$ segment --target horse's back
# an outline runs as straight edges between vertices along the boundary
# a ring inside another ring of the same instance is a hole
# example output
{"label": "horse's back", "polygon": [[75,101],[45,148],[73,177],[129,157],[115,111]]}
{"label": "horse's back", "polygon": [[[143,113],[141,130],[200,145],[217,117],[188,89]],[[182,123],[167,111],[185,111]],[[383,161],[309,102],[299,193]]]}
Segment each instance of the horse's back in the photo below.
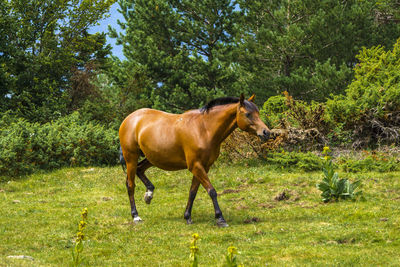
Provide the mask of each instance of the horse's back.
{"label": "horse's back", "polygon": [[121,145],[123,150],[135,150],[140,149],[151,163],[163,169],[179,169],[186,168],[185,154],[182,143],[181,133],[183,127],[180,127],[183,121],[181,114],[174,114],[147,108],[138,110],[130,114],[122,123],[119,132]]}

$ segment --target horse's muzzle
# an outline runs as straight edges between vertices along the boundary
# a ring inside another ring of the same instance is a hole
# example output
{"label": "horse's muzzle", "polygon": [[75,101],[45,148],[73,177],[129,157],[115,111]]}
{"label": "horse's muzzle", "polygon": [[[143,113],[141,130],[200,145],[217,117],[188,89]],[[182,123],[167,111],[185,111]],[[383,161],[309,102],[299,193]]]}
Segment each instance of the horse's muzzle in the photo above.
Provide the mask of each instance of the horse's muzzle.
{"label": "horse's muzzle", "polygon": [[263,142],[266,142],[270,137],[270,132],[268,130],[264,129],[261,135],[258,135]]}

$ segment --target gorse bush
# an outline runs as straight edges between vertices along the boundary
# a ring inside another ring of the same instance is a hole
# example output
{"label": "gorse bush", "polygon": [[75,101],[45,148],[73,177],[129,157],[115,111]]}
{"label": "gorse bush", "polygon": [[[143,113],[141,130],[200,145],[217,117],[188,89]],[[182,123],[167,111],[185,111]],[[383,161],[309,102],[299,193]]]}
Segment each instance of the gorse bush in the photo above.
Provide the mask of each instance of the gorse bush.
{"label": "gorse bush", "polygon": [[7,114],[2,117],[0,123],[0,175],[17,176],[27,174],[40,169],[45,170],[68,166],[109,165],[116,163],[118,156],[118,136],[115,130],[107,129],[102,126],[81,120],[78,112],[46,124],[32,123],[20,118],[14,118]]}
{"label": "gorse bush", "polygon": [[286,104],[286,100],[285,96],[281,95],[276,95],[278,96],[273,96],[269,98],[268,99],[263,105],[263,106],[260,110],[260,116],[268,126],[268,127],[273,128],[275,128],[280,127],[284,118],[284,112],[288,110],[288,106]]}
{"label": "gorse bush", "polygon": [[377,46],[368,49],[364,47],[357,56],[359,63],[354,67],[355,76],[354,81],[347,87],[345,95],[336,96],[327,101],[327,108],[328,120],[335,125],[340,125],[345,130],[353,131],[353,136],[360,140],[359,143],[368,144],[375,142],[394,142],[399,144],[400,136],[400,38],[398,39],[392,50],[387,51],[381,46]]}
{"label": "gorse bush", "polygon": [[315,154],[311,152],[304,153],[296,152],[287,152],[283,151],[279,153],[277,152],[267,153],[265,160],[267,164],[278,167],[288,169],[298,169],[306,171],[315,171],[321,169],[322,165],[319,157]]}
{"label": "gorse bush", "polygon": [[394,153],[393,155],[386,153],[381,153],[373,151],[372,152],[366,151],[362,151],[363,158],[357,159],[353,157],[348,156],[339,158],[337,163],[340,165],[341,169],[347,172],[356,172],[377,171],[381,172],[396,171],[400,171],[400,157]]}
{"label": "gorse bush", "polygon": [[266,122],[269,127],[274,128],[278,127],[283,128],[294,127],[302,129],[306,129],[315,128],[321,131],[326,128],[325,121],[325,105],[321,103],[315,102],[308,103],[304,101],[296,100],[287,92],[285,90],[282,95],[270,97],[264,104],[260,112],[261,118]]}

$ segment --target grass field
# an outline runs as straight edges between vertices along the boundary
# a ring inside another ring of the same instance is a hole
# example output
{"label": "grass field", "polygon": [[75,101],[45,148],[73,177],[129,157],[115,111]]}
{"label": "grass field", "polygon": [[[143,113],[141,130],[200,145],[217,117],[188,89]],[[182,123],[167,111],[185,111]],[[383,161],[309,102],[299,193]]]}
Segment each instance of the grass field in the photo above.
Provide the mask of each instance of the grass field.
{"label": "grass field", "polygon": [[[154,198],[150,206],[143,202],[144,186],[138,182],[136,198],[138,211],[144,222],[136,225],[132,223],[124,176],[120,167],[104,168],[70,168],[43,174],[36,174],[13,181],[0,182],[0,266],[68,266],[72,261],[71,252],[82,208],[87,207],[89,212],[83,255],[85,266],[189,266],[189,246],[193,232],[199,234],[200,266],[222,266],[228,245],[234,245],[239,249],[238,262],[248,266],[290,266],[301,265],[324,266],[400,266],[400,172],[347,174],[339,173],[341,177],[362,180],[365,201],[332,203],[326,204],[321,202],[320,194],[315,185],[321,178],[321,172],[310,173],[280,170],[274,170],[260,163],[254,163],[232,165],[218,164],[211,169],[210,177],[218,193],[221,208],[230,227],[220,229],[215,226],[212,204],[204,189],[200,189],[193,208],[193,225],[186,225],[183,216],[192,176],[186,171],[166,172],[153,168],[148,170],[148,177],[156,187]],[[30,255],[35,260],[7,258],[12,255]],[[285,190],[290,199],[278,201],[274,198]]]}

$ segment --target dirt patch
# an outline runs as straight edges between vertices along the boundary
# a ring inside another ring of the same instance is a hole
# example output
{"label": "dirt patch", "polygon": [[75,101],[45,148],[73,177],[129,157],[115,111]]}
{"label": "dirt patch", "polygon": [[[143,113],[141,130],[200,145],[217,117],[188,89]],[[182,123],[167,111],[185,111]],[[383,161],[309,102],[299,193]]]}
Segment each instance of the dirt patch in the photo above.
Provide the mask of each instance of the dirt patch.
{"label": "dirt patch", "polygon": [[241,201],[245,199],[244,197],[239,197],[241,198],[235,198],[229,199],[226,201],[236,202]]}
{"label": "dirt patch", "polygon": [[274,200],[277,201],[285,201],[291,199],[292,201],[296,201],[300,200],[300,196],[299,195],[296,191],[293,191],[286,189],[280,193],[276,196],[275,196]]}
{"label": "dirt patch", "polygon": [[235,193],[238,193],[242,190],[236,189],[227,189],[225,190],[221,193],[218,194],[220,195]]}
{"label": "dirt patch", "polygon": [[248,218],[244,220],[244,223],[248,224],[251,223],[257,223],[261,221],[260,218],[256,217],[251,217],[253,218]]}
{"label": "dirt patch", "polygon": [[244,205],[240,205],[236,207],[236,210],[240,210],[249,209],[249,207]]}
{"label": "dirt patch", "polygon": [[257,235],[265,235],[266,233],[262,231],[258,231],[253,234]]}
{"label": "dirt patch", "polygon": [[290,197],[289,193],[286,191],[284,191],[280,193],[274,198],[274,200],[279,201],[288,200]]}

